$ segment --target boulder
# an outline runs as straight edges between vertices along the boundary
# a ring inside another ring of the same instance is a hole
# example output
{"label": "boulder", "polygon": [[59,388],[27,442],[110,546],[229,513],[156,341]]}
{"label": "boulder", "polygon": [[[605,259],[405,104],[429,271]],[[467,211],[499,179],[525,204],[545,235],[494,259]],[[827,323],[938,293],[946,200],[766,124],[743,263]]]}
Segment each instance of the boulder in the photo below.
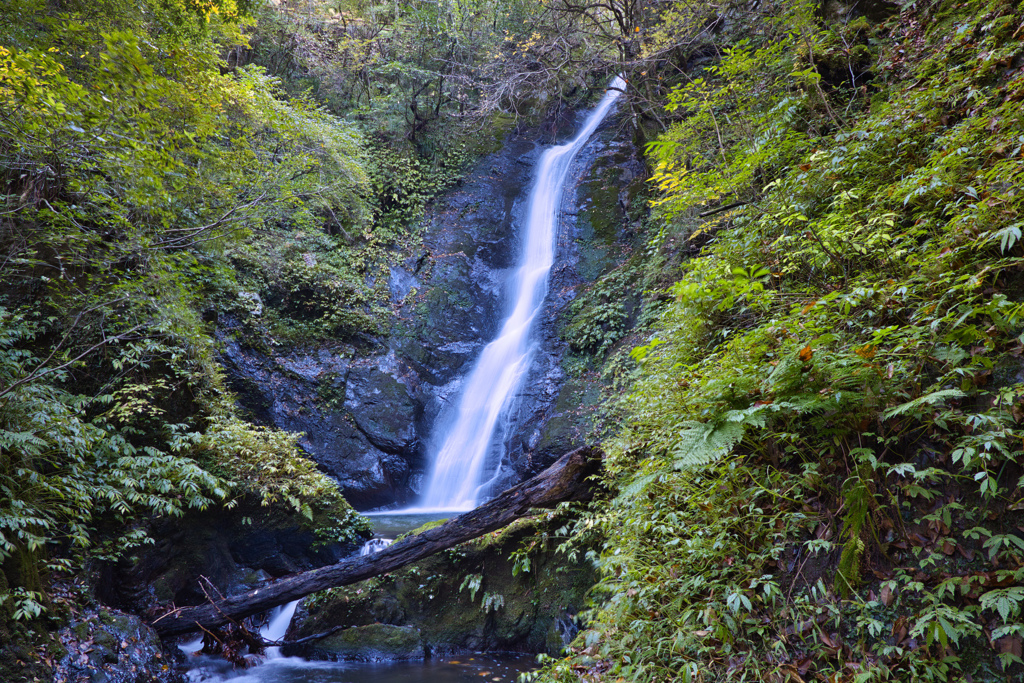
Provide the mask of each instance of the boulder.
{"label": "boulder", "polygon": [[69,626],[59,631],[58,638],[65,653],[55,667],[53,681],[86,681],[90,683],[177,683],[185,680],[170,665],[170,659],[156,633],[138,617],[108,609],[91,609],[73,619]]}
{"label": "boulder", "polygon": [[372,444],[384,452],[394,454],[412,453],[415,449],[417,438],[416,421],[418,406],[406,387],[391,375],[374,366],[363,368],[355,368],[349,372],[344,407],[351,413],[356,425]]}
{"label": "boulder", "polygon": [[[407,626],[397,626],[386,624],[370,624],[342,630],[318,641],[315,646],[306,652],[308,658],[318,660],[342,661],[346,660],[367,661],[423,660],[425,653],[424,646],[418,630]],[[286,647],[282,652],[287,655],[292,648]]]}

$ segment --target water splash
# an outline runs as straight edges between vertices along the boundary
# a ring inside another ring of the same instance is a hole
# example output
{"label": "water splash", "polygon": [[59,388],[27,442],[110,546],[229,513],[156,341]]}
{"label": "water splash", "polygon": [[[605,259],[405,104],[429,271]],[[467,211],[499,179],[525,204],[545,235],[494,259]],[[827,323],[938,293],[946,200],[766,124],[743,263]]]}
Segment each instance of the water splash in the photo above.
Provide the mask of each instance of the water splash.
{"label": "water splash", "polygon": [[535,345],[531,339],[532,325],[547,295],[549,273],[554,261],[558,213],[565,179],[573,159],[607,115],[626,84],[622,78],[616,78],[599,104],[588,116],[581,129],[569,143],[547,149],[540,158],[528,201],[523,253],[512,283],[514,304],[497,337],[486,346],[466,380],[456,412],[438,426],[447,431],[440,446],[432,456],[433,467],[426,486],[420,509],[462,511],[474,508],[497,476],[498,472],[488,481],[482,482],[498,423],[511,407],[530,365]]}
{"label": "water splash", "polygon": [[359,554],[361,556],[367,556],[380,551],[392,544],[394,540],[383,538],[373,538],[366,542],[362,547]]}
{"label": "water splash", "polygon": [[[278,642],[282,640],[286,634],[300,600],[296,600],[272,609],[268,623],[262,627],[260,634],[265,641]],[[360,549],[359,556],[365,556],[370,555],[387,547],[394,541],[390,539],[378,538],[371,538]],[[266,649],[266,659],[274,659],[280,657],[280,647],[272,646]]]}
{"label": "water splash", "polygon": [[178,649],[185,653],[187,655],[191,656],[199,654],[203,647],[203,636],[200,635],[187,642],[180,643],[177,645]]}

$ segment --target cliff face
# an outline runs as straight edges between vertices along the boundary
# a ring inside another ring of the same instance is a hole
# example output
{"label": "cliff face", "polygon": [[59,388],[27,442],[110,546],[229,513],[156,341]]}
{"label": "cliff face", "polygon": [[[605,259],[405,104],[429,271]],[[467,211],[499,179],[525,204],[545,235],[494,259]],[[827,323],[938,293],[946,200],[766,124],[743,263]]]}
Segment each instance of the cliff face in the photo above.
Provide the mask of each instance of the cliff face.
{"label": "cliff face", "polygon": [[[291,349],[276,356],[246,345],[240,320],[226,318],[221,322],[222,360],[240,402],[258,422],[305,434],[301,445],[321,468],[339,481],[348,500],[360,510],[407,504],[415,500],[425,474],[432,425],[444,407],[457,399],[463,378],[482,348],[497,332],[504,314],[503,286],[519,255],[518,226],[536,160],[547,137],[535,130],[509,136],[501,150],[484,158],[456,189],[435,203],[423,223],[419,242],[402,262],[377,276],[387,281],[394,318],[388,334],[361,344],[341,342],[312,349]],[[580,397],[560,396],[565,380],[560,364],[564,348],[555,321],[575,295],[577,286],[599,275],[610,260],[608,253],[626,229],[624,208],[628,199],[606,191],[612,177],[636,182],[644,170],[631,143],[613,120],[593,138],[575,162],[566,200],[550,297],[537,333],[537,358],[505,432],[501,483],[505,486],[536,472],[582,441],[565,415]],[[560,138],[572,132],[573,122],[567,121],[557,128]],[[589,214],[602,214],[602,224],[596,229]]]}

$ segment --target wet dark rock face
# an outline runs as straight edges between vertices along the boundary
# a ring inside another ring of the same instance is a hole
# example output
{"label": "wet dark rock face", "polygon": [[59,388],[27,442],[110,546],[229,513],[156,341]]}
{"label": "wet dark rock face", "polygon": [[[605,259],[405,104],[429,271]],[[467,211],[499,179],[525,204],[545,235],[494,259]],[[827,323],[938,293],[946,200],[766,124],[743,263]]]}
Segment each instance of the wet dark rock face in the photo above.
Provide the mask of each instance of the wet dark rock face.
{"label": "wet dark rock face", "polygon": [[92,609],[74,618],[68,626],[55,635],[64,654],[55,665],[53,681],[100,683],[184,683],[184,677],[170,666],[172,654],[165,650],[157,634],[137,616],[106,609]]}
{"label": "wet dark rock face", "polygon": [[391,354],[353,359],[352,347],[319,350],[314,353],[295,352],[271,358],[226,337],[223,358],[232,388],[238,393],[240,401],[256,421],[306,435],[299,443],[324,470],[339,481],[348,500],[357,508],[366,509],[402,500],[407,490],[411,466],[417,466],[421,458],[417,424],[421,411],[415,389],[402,381],[403,370]]}
{"label": "wet dark rock face", "polygon": [[[485,158],[456,190],[437,201],[424,222],[422,246],[386,275],[396,317],[391,333],[370,350],[345,344],[314,350],[294,350],[273,358],[243,346],[231,336],[232,320],[222,321],[223,363],[241,403],[257,421],[307,435],[300,443],[323,470],[338,479],[348,500],[360,510],[413,504],[424,480],[432,426],[440,413],[457,402],[461,381],[482,348],[497,333],[505,313],[504,285],[519,257],[518,222],[524,210],[534,165],[542,150],[538,132],[511,136],[501,150]],[[617,194],[610,203],[590,196],[595,186],[607,191],[608,182],[622,180],[622,174],[643,175],[627,130],[620,131],[614,116],[577,157],[565,196],[570,203],[597,204],[606,212],[598,237],[573,205],[565,208],[549,300],[537,333],[538,349],[530,375],[510,416],[499,481],[502,488],[536,472],[582,440],[569,420],[566,401],[558,401],[564,380],[560,364],[562,349],[556,326],[558,315],[573,298],[576,287],[602,270],[601,254],[581,245],[581,239],[615,241],[626,227],[624,207]],[[595,168],[606,178],[594,177]],[[566,127],[562,139],[573,133]]]}

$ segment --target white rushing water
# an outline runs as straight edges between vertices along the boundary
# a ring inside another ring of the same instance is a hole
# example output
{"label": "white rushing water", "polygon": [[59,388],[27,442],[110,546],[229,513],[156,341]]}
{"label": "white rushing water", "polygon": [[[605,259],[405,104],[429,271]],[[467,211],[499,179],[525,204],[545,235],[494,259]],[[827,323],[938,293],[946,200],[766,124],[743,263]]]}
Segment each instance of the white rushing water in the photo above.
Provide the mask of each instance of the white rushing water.
{"label": "white rushing water", "polygon": [[[265,641],[280,642],[284,637],[300,601],[296,600],[274,608],[270,612],[268,620],[260,630],[260,635]],[[177,646],[188,655],[198,655],[203,646],[203,638],[200,636],[193,640]],[[267,659],[275,659],[280,657],[280,647],[276,646],[266,647],[265,655]],[[363,547],[360,553],[362,555],[368,554]],[[209,680],[204,677],[197,680]]]}
{"label": "white rushing water", "polygon": [[[464,511],[474,508],[490,482],[481,482],[496,427],[517,394],[530,365],[534,347],[530,337],[532,325],[548,293],[548,275],[554,262],[558,217],[564,185],[572,160],[608,114],[626,84],[621,78],[616,78],[596,108],[589,114],[575,137],[568,143],[545,150],[540,159],[528,199],[523,251],[519,266],[511,282],[514,293],[512,308],[497,337],[486,346],[467,378],[454,416],[440,425],[448,430],[432,459],[433,465],[421,507],[401,511],[397,514]],[[280,647],[267,647],[266,657],[275,666],[259,667],[237,679],[241,682],[268,683],[322,680],[313,673],[341,676],[348,682],[351,672],[341,664],[314,663],[280,657]],[[298,600],[275,608],[260,633],[264,640],[276,642],[283,640],[298,605]],[[234,677],[240,672],[199,667],[189,671],[189,681],[219,683]],[[359,554],[365,556],[391,545],[391,539],[373,538],[362,547]],[[430,680],[464,680],[464,671],[430,673],[424,670]],[[178,646],[188,654],[197,655],[202,647],[202,638]],[[383,680],[378,672],[359,672],[358,680]],[[422,681],[420,664],[408,680]],[[481,677],[493,671],[478,673]]]}
{"label": "white rushing water", "polygon": [[[260,630],[260,634],[265,641],[274,642],[279,642],[284,639],[300,600],[296,600],[273,609],[267,622]],[[392,543],[392,539],[378,538],[372,538],[364,543],[359,552],[359,556],[368,556],[385,548]],[[266,659],[274,659],[280,657],[280,647],[272,646],[266,648]]]}
{"label": "white rushing water", "polygon": [[[268,623],[260,631],[261,636],[265,641],[280,642],[285,636],[295,611],[300,601],[296,600],[272,609]],[[280,647],[272,646],[266,648],[265,655],[267,659],[273,659],[280,656]]]}
{"label": "white rushing water", "polygon": [[[296,600],[274,608],[270,611],[267,622],[260,628],[260,635],[264,641],[273,642],[279,642],[284,639],[300,600]],[[365,542],[359,552],[359,556],[367,556],[384,549],[392,543],[393,539],[375,537]],[[189,679],[198,682],[218,683],[224,679],[219,672],[210,672],[199,668],[191,672]],[[193,640],[178,645],[179,649],[191,656],[198,655],[203,647],[203,638],[200,636]],[[281,659],[280,646],[268,646],[265,651],[265,659],[270,660]]]}
{"label": "white rushing water", "polygon": [[380,551],[387,547],[393,543],[393,539],[379,538],[373,538],[366,542],[362,547],[360,551],[360,556],[367,556]]}
{"label": "white rushing water", "polygon": [[607,115],[626,84],[621,78],[616,78],[598,105],[588,116],[578,134],[568,143],[547,149],[540,158],[527,205],[523,252],[518,269],[511,282],[514,294],[512,308],[497,337],[486,346],[467,378],[455,414],[437,425],[446,432],[431,460],[433,464],[420,509],[460,511],[473,509],[492,481],[482,482],[497,425],[511,405],[530,366],[534,345],[531,339],[532,325],[547,295],[549,273],[554,261],[559,209],[565,180],[572,160]]}

